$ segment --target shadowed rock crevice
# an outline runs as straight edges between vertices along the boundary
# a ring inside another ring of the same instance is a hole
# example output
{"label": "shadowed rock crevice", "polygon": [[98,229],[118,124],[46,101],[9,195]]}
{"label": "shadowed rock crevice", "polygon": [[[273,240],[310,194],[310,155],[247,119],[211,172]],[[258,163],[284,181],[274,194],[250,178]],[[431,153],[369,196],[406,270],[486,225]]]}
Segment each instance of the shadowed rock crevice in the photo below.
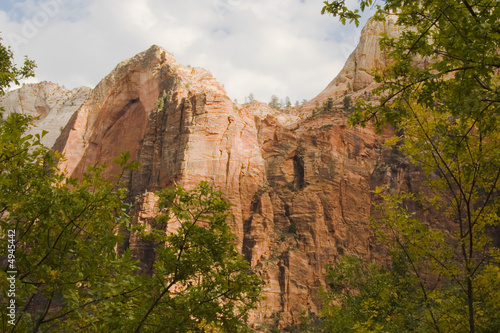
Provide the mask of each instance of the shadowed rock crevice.
{"label": "shadowed rock crevice", "polygon": [[[204,69],[185,67],[177,63],[172,55],[155,46],[131,59],[123,62],[97,86],[67,127],[59,145],[64,148],[68,160],[60,166],[67,169],[70,176],[80,176],[85,167],[96,162],[109,162],[125,150],[143,166],[130,175],[130,193],[133,197],[173,185],[191,188],[201,181],[207,181],[224,194],[224,198],[232,203],[228,224],[235,235],[236,245],[264,281],[265,298],[259,308],[250,314],[253,322],[278,323],[280,329],[300,321],[303,311],[319,313],[319,288],[324,285],[324,267],[343,254],[356,254],[363,258],[373,258],[379,250],[374,242],[369,220],[373,199],[370,191],[376,186],[387,188],[415,188],[414,175],[408,176],[409,170],[401,167],[391,168],[395,158],[383,144],[385,138],[393,135],[390,129],[382,136],[377,135],[372,127],[353,129],[348,127],[345,113],[339,109],[346,94],[355,100],[372,87],[371,69],[382,69],[385,63],[380,57],[377,34],[386,30],[379,23],[371,21],[363,31],[361,46],[353,54],[339,76],[315,99],[288,113],[273,110],[263,103],[233,104],[220,84]],[[131,235],[128,243],[148,270],[153,259],[151,246],[141,243]],[[137,223],[153,223],[148,212],[155,206],[143,200],[142,206],[138,206]],[[320,105],[332,98],[334,105],[332,112],[313,112],[316,102]],[[163,98],[163,108],[156,104],[159,97]]]}
{"label": "shadowed rock crevice", "polygon": [[260,212],[258,212],[260,204],[261,199],[260,194],[256,192],[250,205],[250,212],[251,216],[244,221],[243,230],[244,235],[243,239],[242,252],[245,258],[248,262],[252,262],[253,253],[253,249],[254,249],[257,242],[256,241],[253,234],[252,225],[254,218]]}
{"label": "shadowed rock crevice", "polygon": [[113,115],[108,126],[103,132],[102,136],[104,139],[108,133],[116,124],[118,120],[124,116],[127,112],[131,110],[134,104],[140,102],[140,98],[134,98],[130,100],[129,100],[127,104]]}
{"label": "shadowed rock crevice", "polygon": [[294,183],[295,187],[299,190],[303,190],[306,185],[305,180],[305,173],[304,162],[303,158],[296,153],[293,158],[294,179]]}
{"label": "shadowed rock crevice", "polygon": [[56,151],[62,152],[64,149],[68,140],[70,133],[70,132],[74,126],[77,118],[77,112],[75,112],[71,117],[59,136],[56,140],[52,148],[55,152]]}
{"label": "shadowed rock crevice", "polygon": [[243,230],[244,232],[243,244],[242,249],[242,253],[247,261],[250,262],[252,261],[253,252],[253,248],[254,248],[256,244],[256,240],[252,237],[252,222],[253,216],[245,221],[244,222]]}
{"label": "shadowed rock crevice", "polygon": [[[87,166],[94,164],[94,161],[103,161],[102,156],[109,166],[105,171],[104,176],[115,174],[120,172],[120,168],[112,163],[113,159],[121,154],[122,150],[130,152],[133,161],[137,156],[140,142],[144,135],[148,119],[144,106],[138,99],[127,100],[127,103],[116,111],[110,110],[100,115],[96,121],[100,128],[94,128],[86,143],[86,148],[80,161],[75,169],[74,174],[79,175],[83,174],[86,170]],[[116,147],[118,142],[122,148],[121,151],[117,151]],[[135,126],[128,126],[132,121]]]}

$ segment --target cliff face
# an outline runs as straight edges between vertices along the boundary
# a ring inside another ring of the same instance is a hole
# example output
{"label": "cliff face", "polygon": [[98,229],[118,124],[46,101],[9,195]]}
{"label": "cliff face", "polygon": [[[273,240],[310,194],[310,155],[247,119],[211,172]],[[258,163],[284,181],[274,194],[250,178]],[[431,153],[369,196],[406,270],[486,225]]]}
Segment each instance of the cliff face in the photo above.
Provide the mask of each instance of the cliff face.
{"label": "cliff face", "polygon": [[[235,108],[222,87],[209,72],[199,68],[189,68],[179,65],[169,53],[154,45],[148,50],[121,64],[99,84],[65,129],[66,138],[63,151],[67,159],[61,165],[70,175],[79,176],[87,166],[97,161],[110,163],[123,151],[129,151],[133,159],[140,161],[142,165],[141,169],[127,175],[131,197],[175,184],[191,187],[203,180],[211,182],[215,187],[224,191],[226,197],[233,205],[232,213],[233,217],[232,225],[240,250],[243,242],[243,221],[248,218],[253,195],[265,181],[265,165],[259,148],[254,115],[247,110]],[[161,97],[164,107],[158,108],[156,102]],[[109,172],[117,171],[110,167]]]}
{"label": "cliff face", "polygon": [[[220,84],[204,69],[183,67],[167,52],[156,46],[118,65],[92,92],[64,128],[55,145],[67,158],[60,164],[70,175],[77,176],[97,161],[110,163],[123,151],[129,151],[133,159],[142,162],[142,168],[126,175],[131,198],[140,195],[134,209],[136,223],[150,223],[157,200],[150,192],[175,184],[191,187],[203,180],[210,181],[233,204],[230,225],[237,238],[237,246],[265,281],[265,299],[252,317],[255,322],[278,322],[281,327],[296,323],[304,311],[317,311],[320,303],[319,289],[324,283],[325,266],[344,254],[357,254],[367,258],[379,256],[369,225],[372,198],[370,192],[376,185],[394,188],[411,186],[410,171],[399,154],[383,147],[384,137],[376,135],[373,129],[349,128],[343,111],[318,113],[312,116],[314,105],[330,98],[339,106],[346,93],[356,98],[373,87],[371,70],[384,68],[385,60],[378,47],[377,37],[381,32],[398,33],[390,21],[387,25],[370,22],[363,30],[360,44],[350,57],[341,73],[312,101],[288,114],[278,112],[263,104],[255,102],[244,106],[233,104]],[[152,248],[130,235],[130,246],[144,263],[145,271],[151,264]]]}

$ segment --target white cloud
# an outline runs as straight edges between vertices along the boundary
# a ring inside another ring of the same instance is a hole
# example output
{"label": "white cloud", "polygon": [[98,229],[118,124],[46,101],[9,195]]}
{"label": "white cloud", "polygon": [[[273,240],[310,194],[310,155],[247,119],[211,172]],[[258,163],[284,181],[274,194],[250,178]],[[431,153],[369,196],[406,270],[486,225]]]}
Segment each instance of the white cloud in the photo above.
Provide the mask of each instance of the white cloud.
{"label": "white cloud", "polygon": [[242,101],[251,92],[260,100],[267,102],[273,94],[283,97],[288,96],[293,100],[311,99],[316,95],[334,78],[357,43],[361,27],[357,30],[352,26],[341,26],[336,18],[321,15],[322,0],[314,0],[100,0],[33,0],[17,1],[9,0],[0,7],[0,23],[3,42],[12,45],[19,64],[26,53],[37,62],[37,79],[53,81],[70,88],[82,85],[94,86],[121,61],[143,51],[153,44],[158,44],[174,54],[179,62],[188,65],[206,67],[225,86],[229,96]]}

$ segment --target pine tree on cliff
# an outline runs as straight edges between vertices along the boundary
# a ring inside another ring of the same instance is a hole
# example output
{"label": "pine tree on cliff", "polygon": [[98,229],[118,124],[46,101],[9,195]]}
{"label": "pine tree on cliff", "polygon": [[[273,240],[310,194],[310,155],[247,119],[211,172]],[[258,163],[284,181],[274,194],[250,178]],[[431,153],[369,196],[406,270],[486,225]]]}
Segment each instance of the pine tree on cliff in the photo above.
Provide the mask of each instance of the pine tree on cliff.
{"label": "pine tree on cliff", "polygon": [[276,95],[272,95],[271,98],[270,102],[268,104],[271,108],[278,109],[279,109],[281,108],[281,104],[278,97]]}

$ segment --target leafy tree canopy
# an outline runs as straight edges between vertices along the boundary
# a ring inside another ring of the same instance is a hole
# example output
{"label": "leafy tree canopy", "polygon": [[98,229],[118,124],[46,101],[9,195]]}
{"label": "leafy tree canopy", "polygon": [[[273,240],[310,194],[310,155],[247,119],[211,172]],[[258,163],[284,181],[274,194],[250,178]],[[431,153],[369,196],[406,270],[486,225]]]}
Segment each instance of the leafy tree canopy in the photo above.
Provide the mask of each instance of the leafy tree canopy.
{"label": "leafy tree canopy", "polygon": [[[131,230],[144,240],[155,244],[155,263],[152,275],[140,275],[138,265],[129,249],[122,253],[116,252],[116,245],[123,242],[121,231],[130,227],[129,206],[124,203],[126,192],[118,174],[113,181],[104,180],[101,176],[105,166],[94,165],[79,179],[67,178],[57,168],[56,160],[61,157],[40,144],[40,135],[31,136],[23,134],[29,126],[30,117],[14,113],[9,116],[0,128],[0,254],[3,259],[0,274],[0,305],[5,310],[11,298],[15,300],[17,310],[14,323],[3,310],[0,324],[5,332],[73,332],[79,330],[94,332],[106,332],[110,331],[131,332],[246,331],[248,310],[255,308],[261,291],[261,279],[252,273],[248,262],[237,252],[233,237],[226,222],[229,204],[205,182],[190,191],[178,187],[158,192],[161,211],[152,230],[139,226]],[[128,163],[129,154],[125,153],[115,161],[126,171],[137,167],[137,163]],[[15,271],[15,297],[9,297],[10,284],[11,271]],[[9,229],[14,232],[15,238],[8,237]],[[10,251],[9,245],[14,245],[15,251]]]}
{"label": "leafy tree canopy", "polygon": [[[166,244],[157,247],[153,278],[147,281],[146,287],[152,294],[140,300],[144,305],[136,315],[139,319],[135,329],[136,332],[166,332],[210,331],[216,329],[229,332],[241,332],[250,330],[245,323],[249,310],[255,308],[261,291],[261,279],[251,273],[249,264],[237,250],[234,244],[234,238],[226,222],[229,203],[221,198],[221,192],[214,191],[208,183],[202,182],[192,190],[188,191],[180,187],[159,191],[161,214],[157,217],[155,227],[150,231],[141,230],[145,239],[157,244]],[[166,227],[173,224],[176,230]]]}
{"label": "leafy tree canopy", "polygon": [[[322,12],[339,16],[341,21],[359,23],[359,12],[374,4],[377,8],[376,20],[391,20],[405,28],[400,36],[393,38],[382,35],[381,46],[388,56],[390,65],[374,76],[380,87],[375,91],[380,97],[379,103],[371,105],[358,101],[357,110],[350,120],[354,124],[366,125],[371,120],[379,128],[390,122],[399,132],[388,144],[397,145],[427,178],[427,187],[424,192],[386,194],[381,188],[375,193],[382,196],[382,204],[378,206],[379,216],[373,223],[378,236],[388,247],[394,267],[375,271],[374,280],[366,283],[373,285],[381,275],[390,284],[378,284],[369,290],[365,284],[355,286],[359,293],[341,300],[342,306],[332,310],[338,324],[342,321],[337,314],[343,311],[358,311],[359,317],[347,315],[347,328],[359,332],[387,331],[392,332],[412,331],[461,332],[497,332],[500,326],[498,295],[500,255],[491,238],[499,223],[500,133],[499,127],[500,95],[499,79],[500,63],[500,4],[496,1],[480,0],[472,2],[467,0],[387,1],[377,5],[371,0],[359,1],[359,9],[349,9],[343,1],[326,2]],[[410,208],[410,202],[433,215],[424,220],[417,219]],[[435,222],[439,219],[451,229],[440,233]],[[396,320],[400,313],[407,312],[413,321]],[[377,307],[386,303],[393,311],[389,314]],[[406,297],[404,290],[413,290],[413,298]]]}
{"label": "leafy tree canopy", "polygon": [[6,89],[12,84],[19,84],[19,80],[22,78],[30,77],[34,76],[35,63],[27,58],[26,57],[23,66],[19,68],[14,65],[13,58],[13,54],[10,48],[5,46],[0,43],[0,96],[4,94]]}
{"label": "leafy tree canopy", "polygon": [[[2,332],[158,332],[162,331],[175,332],[204,331],[237,332],[249,330],[245,322],[249,310],[255,307],[261,291],[261,280],[250,271],[249,263],[237,252],[232,234],[226,223],[228,203],[205,182],[189,192],[179,187],[159,192],[161,210],[153,231],[138,227],[130,230],[129,206],[124,201],[127,191],[121,180],[124,172],[138,167],[137,163],[128,163],[130,154],[124,153],[114,161],[121,166],[123,172],[109,181],[101,177],[106,165],[92,165],[81,179],[69,178],[57,168],[57,161],[64,157],[39,143],[43,135],[26,135],[26,131],[32,124],[32,117],[13,113],[0,124],[0,298],[0,326]],[[121,253],[116,248],[123,240],[122,230],[130,231],[156,245],[154,270],[152,275],[140,274],[138,264],[128,249]],[[27,60],[23,68],[17,69],[12,62],[12,52],[0,44],[0,94],[12,83],[17,83],[21,77],[32,75],[33,62]],[[14,302],[15,312],[5,311]]]}
{"label": "leafy tree canopy", "polygon": [[[2,292],[2,309],[12,299],[16,300],[17,315],[13,324],[2,310],[2,325],[5,331],[58,331],[63,332],[115,324],[117,313],[132,306],[127,295],[139,287],[130,288],[135,282],[136,263],[130,259],[130,252],[118,257],[114,249],[120,238],[114,231],[128,220],[127,207],[123,202],[125,191],[119,184],[119,176],[115,182],[102,180],[103,166],[93,166],[80,180],[68,178],[57,169],[56,159],[60,157],[40,144],[41,135],[30,136],[23,133],[29,127],[30,117],[14,113],[9,116],[0,128],[0,227],[2,234],[0,241],[1,258],[9,258],[7,262],[3,261],[0,276],[0,285]],[[10,271],[15,271],[15,297],[7,297],[10,284],[7,278],[13,275]],[[119,161],[125,170],[135,166],[126,164],[127,158],[126,153]],[[15,237],[7,237],[12,232]],[[15,251],[9,250],[12,245]]]}
{"label": "leafy tree canopy", "polygon": [[477,118],[491,117],[488,122],[491,127],[496,126],[500,99],[499,75],[500,63],[498,50],[500,49],[500,5],[498,1],[480,0],[471,2],[466,0],[437,0],[415,1],[387,0],[378,5],[372,0],[359,0],[359,9],[349,9],[343,1],[326,1],[321,13],[329,13],[340,18],[344,24],[347,20],[359,24],[360,12],[371,6],[376,6],[377,10],[374,19],[383,21],[389,18],[395,20],[395,24],[406,28],[400,37],[390,39],[386,34],[381,40],[381,46],[387,51],[392,64],[382,72],[376,74],[376,81],[384,84],[376,91],[382,96],[379,105],[362,107],[351,122],[363,124],[372,119],[376,119],[379,125],[387,121],[393,123],[409,115],[409,110],[399,105],[405,103],[411,96],[417,104],[430,108],[434,108],[439,112],[450,112],[453,116],[462,115]]}

